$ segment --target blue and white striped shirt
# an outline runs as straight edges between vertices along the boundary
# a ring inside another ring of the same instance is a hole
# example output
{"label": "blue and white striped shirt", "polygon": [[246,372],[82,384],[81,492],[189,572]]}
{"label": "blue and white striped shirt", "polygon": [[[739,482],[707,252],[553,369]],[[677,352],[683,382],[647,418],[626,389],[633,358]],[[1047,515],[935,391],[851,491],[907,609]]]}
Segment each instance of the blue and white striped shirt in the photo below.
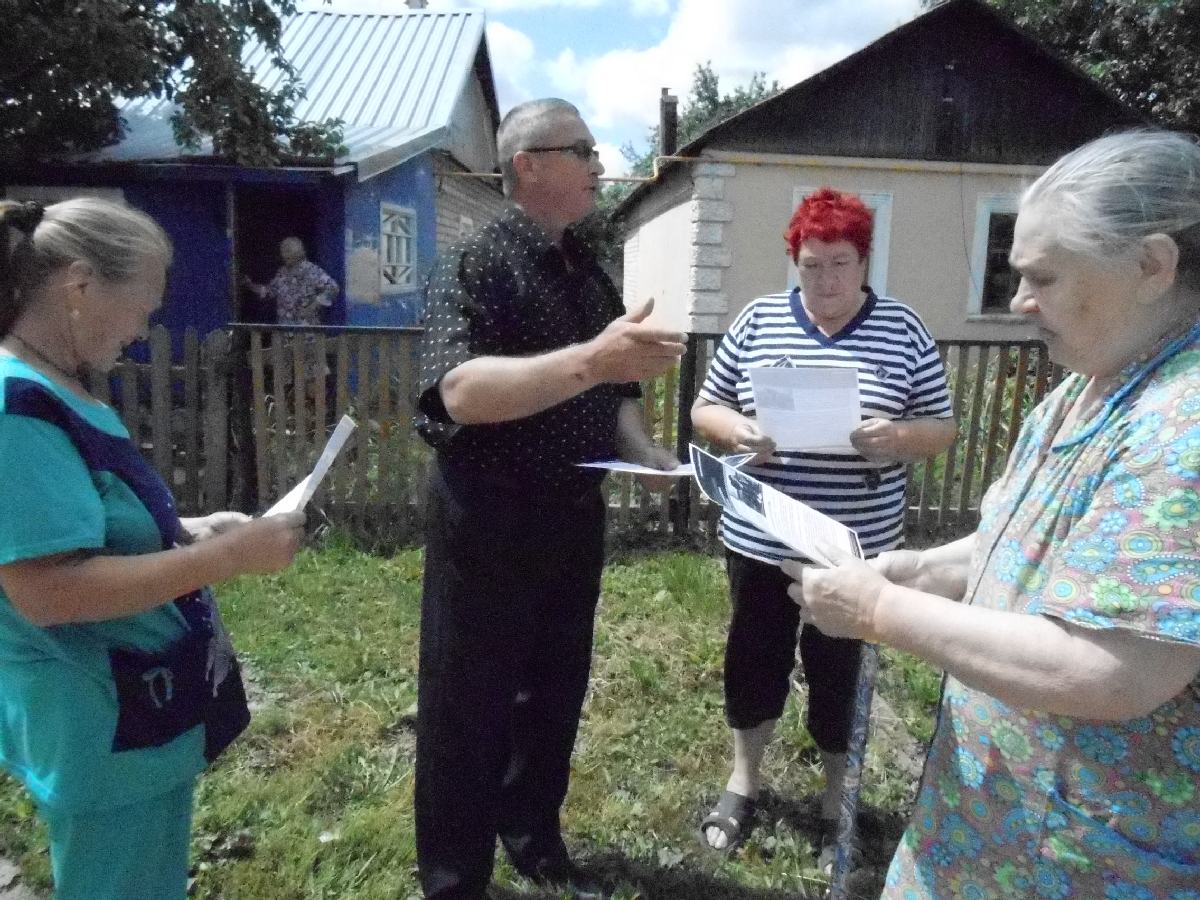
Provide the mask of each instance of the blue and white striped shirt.
{"label": "blue and white striped shirt", "polygon": [[[746,306],[720,342],[698,395],[707,401],[732,408],[751,418],[756,415],[749,369],[781,363],[786,358],[796,365],[849,364],[857,367],[863,418],[949,418],[952,413],[944,369],[931,334],[913,310],[896,300],[869,293],[859,313],[832,338],[821,333],[805,314],[798,290],[761,297]],[[853,528],[867,557],[898,547],[903,533],[906,465],[873,463],[852,452],[829,453],[778,451],[769,463],[744,468],[747,473]],[[721,538],[729,549],[768,562],[797,557],[795,552],[744,520],[725,512],[721,520]]]}

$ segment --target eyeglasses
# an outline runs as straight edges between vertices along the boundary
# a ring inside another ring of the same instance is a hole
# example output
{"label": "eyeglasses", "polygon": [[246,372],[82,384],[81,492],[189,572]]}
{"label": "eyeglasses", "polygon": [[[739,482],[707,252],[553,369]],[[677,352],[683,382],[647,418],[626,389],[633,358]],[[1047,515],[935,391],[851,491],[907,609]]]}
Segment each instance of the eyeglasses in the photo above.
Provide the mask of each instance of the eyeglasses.
{"label": "eyeglasses", "polygon": [[573,155],[582,161],[587,162],[598,160],[600,155],[596,147],[589,142],[581,140],[571,144],[563,146],[545,147],[525,148],[524,152],[534,153],[549,152],[565,152]]}

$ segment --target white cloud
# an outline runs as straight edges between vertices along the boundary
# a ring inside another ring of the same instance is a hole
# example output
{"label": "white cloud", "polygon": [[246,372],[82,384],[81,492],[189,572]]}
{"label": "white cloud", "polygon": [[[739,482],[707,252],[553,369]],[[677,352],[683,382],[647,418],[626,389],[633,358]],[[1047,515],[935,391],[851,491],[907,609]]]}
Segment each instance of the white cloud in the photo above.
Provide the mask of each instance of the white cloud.
{"label": "white cloud", "polygon": [[630,5],[631,11],[634,15],[641,16],[664,16],[670,13],[670,0],[631,0]]}
{"label": "white cloud", "polygon": [[710,60],[724,91],[747,82],[754,72],[765,71],[768,82],[775,78],[785,87],[813,74],[911,18],[919,10],[919,0],[863,0],[850,11],[844,0],[808,0],[789,15],[776,0],[740,0],[736,3],[707,0],[681,0],[664,38],[658,45],[643,49],[617,49],[596,57],[579,59],[565,53],[545,65],[556,90],[578,99],[593,129],[627,131],[647,128],[657,122],[660,87],[669,87],[681,100],[686,98],[696,66]]}
{"label": "white cloud", "polygon": [[620,149],[616,144],[599,142],[596,146],[599,152],[601,162],[605,169],[605,177],[619,177],[627,174],[629,165],[621,153]]}
{"label": "white cloud", "polygon": [[486,37],[497,93],[502,110],[533,96],[530,80],[534,76],[536,57],[534,43],[526,34],[497,21],[489,20],[486,26]]}

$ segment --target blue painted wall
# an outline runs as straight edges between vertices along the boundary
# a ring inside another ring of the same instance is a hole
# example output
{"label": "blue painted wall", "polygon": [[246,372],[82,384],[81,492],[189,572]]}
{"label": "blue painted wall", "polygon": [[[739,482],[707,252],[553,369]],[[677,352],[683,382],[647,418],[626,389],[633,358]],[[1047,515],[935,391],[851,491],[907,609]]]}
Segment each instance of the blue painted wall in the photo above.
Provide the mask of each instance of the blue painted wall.
{"label": "blue painted wall", "polygon": [[317,190],[314,246],[309,250],[314,260],[338,283],[340,291],[332,306],[325,314],[324,322],[328,325],[348,325],[346,302],[346,257],[344,251],[345,212],[343,199],[344,189],[341,184],[332,181]]}
{"label": "blue painted wall", "polygon": [[[208,183],[150,182],[122,185],[126,201],[151,216],[166,230],[174,245],[174,259],[162,308],[152,322],[165,325],[171,331],[175,355],[181,354],[185,328],[193,327],[201,338],[214,330],[225,326],[230,318],[229,293],[229,246],[223,185]],[[145,348],[131,348],[131,355],[140,355]]]}
{"label": "blue painted wall", "polygon": [[[417,324],[423,316],[423,289],[425,278],[436,256],[436,216],[435,212],[433,165],[428,153],[361,183],[348,184],[345,190],[345,275],[346,325],[408,326]],[[380,287],[379,264],[380,240],[380,205],[383,201],[415,210],[417,220],[417,270],[412,288],[396,293],[383,293]]]}

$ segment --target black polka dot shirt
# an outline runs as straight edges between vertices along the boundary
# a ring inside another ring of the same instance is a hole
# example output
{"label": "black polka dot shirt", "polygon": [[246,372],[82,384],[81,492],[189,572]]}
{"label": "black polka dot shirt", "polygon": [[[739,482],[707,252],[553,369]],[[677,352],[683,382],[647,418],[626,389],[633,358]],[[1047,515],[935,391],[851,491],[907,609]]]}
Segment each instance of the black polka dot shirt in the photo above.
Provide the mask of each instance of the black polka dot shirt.
{"label": "black polka dot shirt", "polygon": [[617,412],[621,399],[641,396],[638,384],[602,384],[528,418],[494,424],[458,425],[450,420],[437,389],[440,381],[450,370],[477,356],[531,356],[592,339],[625,310],[618,292],[587,249],[568,230],[560,248],[518,208],[511,207],[495,220],[440,256],[427,285],[425,333],[422,344],[417,429],[453,469],[518,488],[567,494],[585,492],[603,477],[599,470],[579,469],[577,463],[615,457]]}

